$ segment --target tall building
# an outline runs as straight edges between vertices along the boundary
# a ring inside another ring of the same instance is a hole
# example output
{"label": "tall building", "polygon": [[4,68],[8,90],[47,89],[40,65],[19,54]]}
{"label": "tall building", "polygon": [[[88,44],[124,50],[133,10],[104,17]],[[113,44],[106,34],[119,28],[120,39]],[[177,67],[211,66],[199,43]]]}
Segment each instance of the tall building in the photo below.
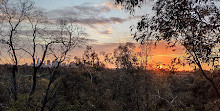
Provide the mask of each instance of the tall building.
{"label": "tall building", "polygon": [[37,58],[37,62],[36,66],[39,66],[40,64],[40,60],[41,59]]}
{"label": "tall building", "polygon": [[47,65],[48,67],[51,66],[50,60],[47,60]]}
{"label": "tall building", "polygon": [[58,61],[57,60],[53,60],[52,62],[52,66],[55,67],[58,65]]}

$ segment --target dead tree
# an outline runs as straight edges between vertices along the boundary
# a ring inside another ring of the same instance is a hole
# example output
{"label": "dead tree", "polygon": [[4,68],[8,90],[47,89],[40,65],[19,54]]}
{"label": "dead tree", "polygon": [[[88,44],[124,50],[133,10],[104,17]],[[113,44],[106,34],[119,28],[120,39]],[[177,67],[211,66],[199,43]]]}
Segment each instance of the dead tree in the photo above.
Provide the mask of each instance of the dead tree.
{"label": "dead tree", "polygon": [[45,91],[45,94],[42,101],[41,107],[41,111],[44,111],[45,108],[47,103],[50,99],[51,98],[53,98],[53,96],[50,97],[49,93],[50,95],[51,86],[54,82],[56,79],[58,75],[57,70],[62,62],[66,60],[68,57],[68,53],[73,49],[85,43],[86,41],[85,37],[86,37],[87,34],[85,33],[83,28],[78,26],[74,24],[74,21],[70,18],[62,18],[58,19],[58,25],[57,29],[59,29],[55,32],[59,32],[55,35],[57,35],[55,38],[56,42],[53,46],[49,48],[50,53],[56,63],[51,70],[51,72],[49,75],[49,82]]}
{"label": "dead tree", "polygon": [[[48,20],[44,12],[38,9],[36,9],[31,12],[32,14],[28,16],[27,17],[28,23],[27,23],[31,30],[27,30],[27,31],[23,33],[26,33],[27,38],[29,41],[25,46],[24,48],[20,48],[29,55],[32,59],[33,74],[32,75],[32,85],[30,89],[28,100],[28,102],[30,102],[32,98],[32,96],[35,92],[37,83],[37,73],[38,71],[42,66],[44,62],[46,57],[47,57],[50,46],[58,42],[54,39],[51,39],[51,36],[53,36],[53,32],[49,31],[48,27],[51,25],[47,22]],[[40,63],[37,63],[37,61],[39,58]],[[42,42],[39,42],[40,41]],[[38,54],[39,53],[41,54]]]}
{"label": "dead tree", "polygon": [[2,0],[0,6],[1,19],[3,23],[2,24],[5,29],[1,34],[1,43],[6,46],[7,50],[8,50],[8,54],[11,59],[12,67],[11,74],[12,72],[12,86],[11,90],[13,97],[13,98],[16,102],[17,98],[17,89],[16,74],[18,70],[18,55],[17,53],[20,48],[19,47],[19,36],[20,36],[18,31],[19,31],[20,26],[24,21],[29,14],[33,7],[33,2],[31,2],[27,0],[22,0],[14,1],[6,0]]}

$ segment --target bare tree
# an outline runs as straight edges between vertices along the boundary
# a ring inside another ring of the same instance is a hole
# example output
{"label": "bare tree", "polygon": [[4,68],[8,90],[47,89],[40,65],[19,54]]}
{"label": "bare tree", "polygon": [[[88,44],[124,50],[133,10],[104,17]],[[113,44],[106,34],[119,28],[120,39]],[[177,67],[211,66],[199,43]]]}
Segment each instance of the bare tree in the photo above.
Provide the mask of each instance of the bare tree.
{"label": "bare tree", "polygon": [[[45,13],[39,9],[36,9],[31,12],[31,15],[27,16],[28,23],[27,27],[30,27],[30,30],[25,30],[24,34],[25,33],[29,42],[22,48],[21,49],[27,53],[32,59],[33,72],[32,77],[32,86],[30,90],[29,95],[28,102],[30,102],[34,93],[36,89],[37,81],[37,73],[38,71],[42,66],[44,62],[46,57],[48,56],[49,48],[54,44],[58,43],[59,42],[52,37],[56,34],[52,34],[54,33],[54,31],[50,31],[51,24],[49,23]],[[38,61],[39,63],[36,62]]]}
{"label": "bare tree", "polygon": [[2,29],[3,31],[1,34],[1,43],[6,46],[7,50],[8,50],[8,54],[11,59],[11,63],[13,64],[12,73],[12,86],[13,88],[11,89],[13,96],[13,98],[16,102],[17,98],[17,89],[16,74],[18,70],[18,58],[17,51],[20,49],[18,44],[19,40],[19,29],[21,25],[22,21],[23,23],[24,21],[29,14],[33,7],[33,2],[31,2],[27,0],[21,0],[15,1],[5,0],[1,0],[0,8],[1,14],[1,19],[3,23],[0,25],[3,25],[4,29]]}
{"label": "bare tree", "polygon": [[56,32],[59,32],[55,35],[58,35],[55,37],[56,43],[57,44],[55,44],[49,48],[49,51],[53,58],[56,63],[52,69],[51,68],[51,72],[49,75],[49,82],[45,91],[45,94],[42,101],[41,111],[44,111],[45,107],[47,103],[50,99],[51,98],[53,98],[53,94],[50,98],[49,96],[51,86],[56,79],[58,75],[57,69],[58,69],[62,62],[68,59],[68,53],[74,48],[80,46],[85,43],[87,39],[84,38],[87,36],[87,35],[82,27],[80,27],[74,24],[74,21],[70,18],[59,18],[57,24],[58,22],[58,26]]}

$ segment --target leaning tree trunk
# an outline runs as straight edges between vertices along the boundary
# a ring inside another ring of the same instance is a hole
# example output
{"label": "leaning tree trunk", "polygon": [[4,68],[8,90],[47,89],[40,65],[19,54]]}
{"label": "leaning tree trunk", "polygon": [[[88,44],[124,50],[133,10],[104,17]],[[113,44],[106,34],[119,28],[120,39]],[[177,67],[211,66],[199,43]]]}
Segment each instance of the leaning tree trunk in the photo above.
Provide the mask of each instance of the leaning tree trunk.
{"label": "leaning tree trunk", "polygon": [[35,66],[34,67],[34,72],[32,78],[33,82],[32,85],[29,95],[28,102],[30,102],[32,98],[32,96],[34,93],[36,88],[37,82],[37,70]]}
{"label": "leaning tree trunk", "polygon": [[54,70],[51,74],[49,81],[49,83],[46,90],[45,91],[45,95],[42,102],[41,110],[39,111],[44,111],[45,108],[48,101],[49,92],[52,84],[54,82],[56,74],[56,72],[55,72],[58,67],[59,67],[60,63],[58,61],[58,65],[54,68]]}
{"label": "leaning tree trunk", "polygon": [[214,89],[218,97],[220,98],[220,94],[218,90],[218,88],[212,79],[209,78],[204,71],[200,63],[198,64],[197,64],[201,71],[204,77],[210,82]]}
{"label": "leaning tree trunk", "polygon": [[205,79],[209,81],[214,89],[218,97],[220,98],[220,94],[218,90],[218,88],[212,79],[208,77],[206,73],[204,71],[200,62],[200,61],[196,55],[195,51],[193,52],[195,55],[194,57],[192,53],[190,53],[189,49],[188,51],[192,56],[196,64],[199,68],[202,73],[202,74],[205,78]]}

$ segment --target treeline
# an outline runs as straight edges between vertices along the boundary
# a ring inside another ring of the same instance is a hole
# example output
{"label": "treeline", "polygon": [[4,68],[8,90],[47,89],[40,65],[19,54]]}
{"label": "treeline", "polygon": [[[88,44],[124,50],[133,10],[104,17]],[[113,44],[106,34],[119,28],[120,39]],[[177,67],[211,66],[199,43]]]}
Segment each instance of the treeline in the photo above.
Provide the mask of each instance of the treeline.
{"label": "treeline", "polygon": [[[146,70],[141,66],[137,64],[131,48],[132,44],[128,43],[117,48],[116,48],[113,55],[101,53],[107,58],[104,60],[110,62],[117,67],[114,69],[109,69],[105,67],[106,62],[100,60],[99,56],[92,47],[87,47],[82,57],[83,58],[75,58],[76,60],[77,67],[63,67],[61,66],[57,68],[41,67],[37,73],[37,83],[35,92],[29,101],[29,92],[32,85],[32,73],[34,69],[33,66],[19,66],[17,75],[18,93],[18,101],[11,99],[12,92],[10,92],[10,69],[14,66],[8,65],[0,65],[0,80],[1,78],[0,87],[0,106],[2,111],[6,110],[11,111],[35,111],[42,110],[42,106],[45,99],[45,95],[47,95],[46,103],[43,110],[62,111],[106,111],[121,111],[125,110],[132,111],[205,111],[220,111],[220,101],[211,84],[201,75],[201,71],[188,72],[182,76],[178,76],[178,72],[174,73],[168,70],[160,70],[156,71],[150,70]],[[214,75],[213,79],[216,83],[220,83],[220,74],[218,70],[212,72],[206,71],[207,74]],[[51,74],[55,75],[52,79]],[[50,85],[48,90],[49,83]]]}
{"label": "treeline", "polygon": [[[131,69],[128,71],[124,69],[112,69],[84,67],[73,68],[67,67],[61,67],[55,72],[58,73],[57,80],[52,85],[48,98],[48,103],[46,106],[46,110],[65,111],[90,111],[105,110],[120,111],[124,110],[133,111],[169,111],[167,110],[176,111],[219,111],[220,107],[220,102],[210,84],[201,76],[199,71],[189,74],[183,77],[178,77],[167,72],[163,75],[157,74],[153,72],[146,72],[140,69]],[[50,68],[41,68],[39,72],[39,76],[35,94],[33,96],[34,100],[27,106],[27,99],[30,87],[31,87],[31,79],[30,75],[32,71],[32,68],[28,66],[20,66],[18,74],[18,101],[15,102],[10,99],[10,93],[8,88],[9,80],[9,76],[7,68],[10,68],[11,66],[2,65],[1,68],[0,96],[1,110],[16,111],[35,111],[40,110],[42,100],[49,81],[48,77],[44,75],[50,72]],[[220,74],[215,79],[220,80]]]}

